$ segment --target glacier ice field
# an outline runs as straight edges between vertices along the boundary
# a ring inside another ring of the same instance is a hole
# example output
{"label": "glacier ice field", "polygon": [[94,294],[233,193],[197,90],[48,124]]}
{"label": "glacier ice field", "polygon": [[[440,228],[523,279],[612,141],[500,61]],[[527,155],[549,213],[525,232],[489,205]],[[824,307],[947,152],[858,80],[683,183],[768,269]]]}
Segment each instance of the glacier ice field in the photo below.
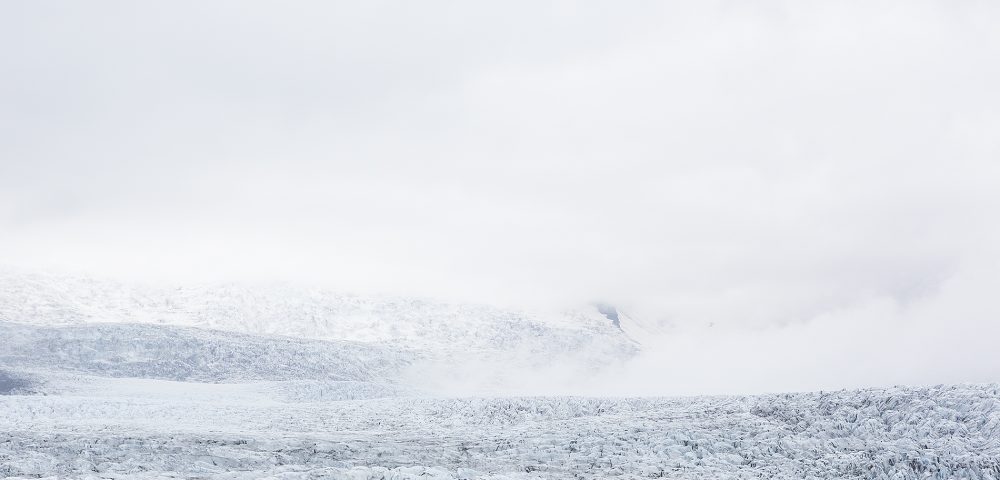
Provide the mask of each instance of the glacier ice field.
{"label": "glacier ice field", "polygon": [[[534,479],[675,478],[1000,479],[1000,385],[944,385],[743,396],[664,397],[634,398],[520,395],[491,393],[518,374],[564,364],[583,370],[559,369],[561,375],[575,375],[630,359],[641,347],[635,340],[647,327],[622,314],[609,321],[607,307],[546,315],[408,299],[355,297],[294,288],[221,286],[184,289],[141,287],[70,277],[0,274],[0,478],[177,479]],[[450,389],[468,383],[481,389],[474,395]]]}

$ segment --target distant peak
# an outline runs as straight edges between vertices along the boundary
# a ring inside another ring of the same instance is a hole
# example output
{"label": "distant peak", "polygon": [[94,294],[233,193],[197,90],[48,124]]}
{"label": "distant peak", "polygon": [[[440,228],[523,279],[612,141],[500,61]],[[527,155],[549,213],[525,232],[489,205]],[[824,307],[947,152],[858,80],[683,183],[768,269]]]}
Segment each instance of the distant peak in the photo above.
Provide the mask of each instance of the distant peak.
{"label": "distant peak", "polygon": [[600,313],[610,320],[615,327],[621,329],[621,323],[619,313],[615,305],[599,302],[594,305]]}

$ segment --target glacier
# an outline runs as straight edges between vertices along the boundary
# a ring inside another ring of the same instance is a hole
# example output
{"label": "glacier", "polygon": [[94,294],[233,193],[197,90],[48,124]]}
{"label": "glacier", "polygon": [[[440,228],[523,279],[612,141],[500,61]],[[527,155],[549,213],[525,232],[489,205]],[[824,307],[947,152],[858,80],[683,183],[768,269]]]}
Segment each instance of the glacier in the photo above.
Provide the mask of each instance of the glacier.
{"label": "glacier", "polygon": [[281,285],[142,286],[70,276],[0,272],[0,478],[371,479],[836,478],[865,479],[1000,478],[1000,385],[945,385],[740,396],[622,398],[560,395],[524,396],[531,382],[589,381],[636,356],[642,349],[642,332],[653,328],[601,304],[562,312],[537,313],[396,297],[363,297]]}

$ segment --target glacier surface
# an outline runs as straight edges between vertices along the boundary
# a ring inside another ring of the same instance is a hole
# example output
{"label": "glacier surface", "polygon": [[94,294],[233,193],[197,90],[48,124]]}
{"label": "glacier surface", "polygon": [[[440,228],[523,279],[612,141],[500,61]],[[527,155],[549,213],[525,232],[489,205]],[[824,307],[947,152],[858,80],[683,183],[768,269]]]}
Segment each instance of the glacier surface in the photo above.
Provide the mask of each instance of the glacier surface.
{"label": "glacier surface", "polygon": [[94,389],[43,396],[0,396],[0,475],[16,478],[300,478],[383,479],[430,478],[887,478],[1000,478],[1000,389],[996,386],[945,386],[738,397],[645,398],[516,397],[508,398],[442,398],[403,395],[364,399],[289,398],[280,396],[272,384],[206,385],[159,380],[153,385],[111,385],[132,379],[113,379]]}
{"label": "glacier surface", "polygon": [[550,383],[601,378],[593,374],[630,360],[641,348],[643,325],[604,306],[545,314],[399,298],[362,297],[280,286],[143,287],[90,279],[0,272],[0,478],[368,479],[839,478],[863,479],[1000,478],[1000,387],[993,385],[910,387],[774,395],[671,398],[606,398],[511,395],[532,378]]}

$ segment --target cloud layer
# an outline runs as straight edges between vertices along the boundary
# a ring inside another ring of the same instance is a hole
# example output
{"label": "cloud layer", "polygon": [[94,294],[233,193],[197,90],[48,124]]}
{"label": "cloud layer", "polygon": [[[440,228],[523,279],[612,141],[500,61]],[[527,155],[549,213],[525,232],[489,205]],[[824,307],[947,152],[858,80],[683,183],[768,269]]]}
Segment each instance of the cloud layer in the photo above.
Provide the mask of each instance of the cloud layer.
{"label": "cloud layer", "polygon": [[[18,2],[3,6],[0,32],[0,261],[10,265],[84,271],[117,276],[191,281],[252,278],[305,281],[345,290],[391,292],[509,304],[560,306],[600,299],[623,305],[643,317],[685,327],[715,326],[786,331],[759,342],[796,343],[783,338],[810,323],[809,342],[823,342],[835,333],[872,351],[891,333],[926,325],[916,342],[928,342],[954,324],[974,337],[995,328],[997,312],[988,287],[997,284],[1000,205],[1000,37],[1000,7],[988,2],[772,2],[751,6],[720,2],[637,2],[613,7],[595,2],[502,2],[487,6],[453,2],[331,2],[151,2],[107,2]],[[714,348],[739,351],[743,336],[718,344]],[[972,357],[951,372],[996,358]]]}

